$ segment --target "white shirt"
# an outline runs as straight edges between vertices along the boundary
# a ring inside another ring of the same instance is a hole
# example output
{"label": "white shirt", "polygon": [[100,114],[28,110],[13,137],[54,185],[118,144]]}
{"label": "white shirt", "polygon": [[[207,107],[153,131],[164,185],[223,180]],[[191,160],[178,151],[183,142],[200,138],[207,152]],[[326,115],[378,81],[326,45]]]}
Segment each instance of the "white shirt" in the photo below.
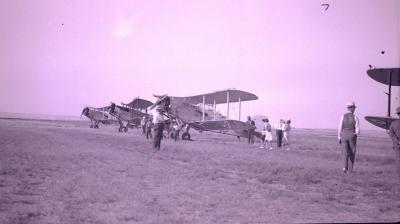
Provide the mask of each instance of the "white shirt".
{"label": "white shirt", "polygon": [[163,123],[165,120],[164,116],[157,111],[156,110],[152,110],[151,113],[153,116],[153,123],[155,124],[159,123]]}
{"label": "white shirt", "polygon": [[277,131],[278,130],[282,130],[283,132],[283,127],[284,129],[283,124],[283,123],[279,121],[276,126]]}
{"label": "white shirt", "polygon": [[[354,114],[355,122],[355,133],[353,134],[359,135],[360,131],[359,125],[359,121],[358,117]],[[338,138],[340,141],[341,137],[342,127],[343,123],[344,115],[342,115],[339,123],[338,134]]]}
{"label": "white shirt", "polygon": [[143,126],[146,124],[146,120],[147,119],[143,118],[142,117],[140,125]]}

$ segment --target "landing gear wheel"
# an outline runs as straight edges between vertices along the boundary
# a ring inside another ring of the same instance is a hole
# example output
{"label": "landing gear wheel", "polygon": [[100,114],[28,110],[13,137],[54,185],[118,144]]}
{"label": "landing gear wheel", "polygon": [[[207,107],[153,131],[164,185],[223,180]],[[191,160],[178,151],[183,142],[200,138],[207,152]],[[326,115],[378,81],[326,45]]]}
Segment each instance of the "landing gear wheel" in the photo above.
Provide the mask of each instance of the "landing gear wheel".
{"label": "landing gear wheel", "polygon": [[94,128],[98,129],[100,127],[97,125],[95,125]]}
{"label": "landing gear wheel", "polygon": [[127,132],[128,131],[127,127],[122,127],[121,130],[123,132]]}
{"label": "landing gear wheel", "polygon": [[187,132],[186,132],[182,134],[182,140],[190,140],[190,134]]}
{"label": "landing gear wheel", "polygon": [[122,128],[120,126],[118,130],[120,132],[122,132]]}

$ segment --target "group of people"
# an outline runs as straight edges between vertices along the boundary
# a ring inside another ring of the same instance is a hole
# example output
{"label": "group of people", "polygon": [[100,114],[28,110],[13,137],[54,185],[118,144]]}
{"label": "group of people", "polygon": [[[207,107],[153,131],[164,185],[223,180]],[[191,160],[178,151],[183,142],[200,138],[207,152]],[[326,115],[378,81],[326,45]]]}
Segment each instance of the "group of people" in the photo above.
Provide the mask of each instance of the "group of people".
{"label": "group of people", "polygon": [[[153,112],[147,117],[143,116],[140,123],[140,126],[142,130],[142,135],[146,136],[146,139],[153,139],[153,148],[160,150],[161,140],[164,138],[169,138],[172,136],[174,140],[179,142],[180,138],[180,130],[182,129],[182,125],[179,121],[174,119],[167,127],[165,124],[166,119],[162,112],[162,108],[158,105]],[[167,130],[167,136],[164,135],[164,130]],[[172,135],[171,134],[172,131]]]}
{"label": "group of people", "polygon": [[[342,169],[344,173],[351,173],[353,170],[357,146],[357,137],[360,133],[359,120],[355,113],[356,106],[354,102],[346,104],[347,112],[341,116],[338,131],[338,143],[343,146],[343,167]],[[159,150],[163,136],[163,132],[165,128],[165,120],[161,107],[156,107],[155,111],[147,118],[143,117],[140,124],[141,126],[143,135],[145,135],[147,139],[153,138],[153,147]],[[289,143],[291,127],[291,120],[286,120],[280,119],[276,126],[277,147],[279,148],[283,146],[289,151]],[[389,135],[393,142],[393,148],[395,151],[397,171],[400,179],[400,120],[396,120],[391,123],[389,130]],[[263,142],[260,148],[273,149],[272,144],[273,137],[272,134],[272,128],[268,118],[263,119],[262,138]],[[179,140],[179,134],[182,127],[178,120],[173,120],[170,126],[175,141]],[[255,129],[248,129],[248,144],[254,144]],[[252,125],[256,125],[249,115],[246,123]],[[400,118],[400,106],[396,109],[396,113]],[[154,133],[154,137],[152,133],[152,129]]]}
{"label": "group of people", "polygon": [[[286,121],[282,119],[280,119],[276,126],[277,148],[285,147],[287,151],[291,148],[289,148],[289,143],[291,127],[291,120]],[[263,120],[262,118],[263,124],[262,133],[261,131],[262,145],[258,148],[265,148],[271,150],[273,149],[272,144],[273,137],[272,134],[272,127],[270,123],[268,118],[264,118]],[[254,138],[255,130],[253,129],[249,129],[248,132],[249,133],[248,138],[248,143],[250,144],[254,144]],[[247,123],[251,125],[255,125],[254,119],[253,121],[249,115],[247,118]]]}

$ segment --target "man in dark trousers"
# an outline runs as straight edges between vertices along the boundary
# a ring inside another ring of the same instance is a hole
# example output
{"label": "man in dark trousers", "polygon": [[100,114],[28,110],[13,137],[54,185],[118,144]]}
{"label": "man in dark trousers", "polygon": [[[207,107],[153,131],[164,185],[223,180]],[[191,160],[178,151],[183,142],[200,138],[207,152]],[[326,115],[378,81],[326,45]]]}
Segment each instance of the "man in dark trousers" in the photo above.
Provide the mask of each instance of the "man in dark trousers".
{"label": "man in dark trousers", "polygon": [[154,148],[160,150],[161,141],[163,134],[164,127],[164,123],[165,119],[163,113],[162,115],[162,110],[161,106],[157,106],[155,110],[155,112],[153,112],[153,121],[154,125],[153,128],[154,132],[153,145]]}
{"label": "man in dark trousers", "polygon": [[[400,120],[396,120],[392,122],[389,128],[389,134],[393,142],[393,148],[395,152],[396,162],[396,166],[399,177],[399,181],[400,179]],[[400,119],[400,106],[396,108],[396,113],[399,117]]]}
{"label": "man in dark trousers", "polygon": [[[250,144],[254,144],[254,133],[255,129],[249,129],[248,132],[248,143]],[[246,123],[251,125],[255,125],[255,123],[251,118],[249,115],[247,118],[248,119]]]}
{"label": "man in dark trousers", "polygon": [[147,122],[146,116],[143,116],[140,123],[140,127],[142,128],[142,135],[145,135],[146,133],[146,120]]}
{"label": "man in dark trousers", "polygon": [[340,120],[338,132],[338,136],[339,142],[343,147],[343,158],[344,162],[343,173],[349,173],[353,171],[353,166],[354,166],[356,150],[357,138],[360,132],[359,125],[359,121],[358,117],[354,114],[356,106],[354,102],[350,102],[352,103],[347,103],[347,108],[348,112],[343,115]]}
{"label": "man in dark trousers", "polygon": [[152,116],[153,115],[149,116],[146,122],[145,127],[146,139],[153,138],[152,134],[152,130],[151,130],[153,126],[153,120]]}
{"label": "man in dark trousers", "polygon": [[279,149],[282,145],[283,133],[285,121],[282,119],[280,119],[276,126],[276,130],[277,142],[277,146]]}

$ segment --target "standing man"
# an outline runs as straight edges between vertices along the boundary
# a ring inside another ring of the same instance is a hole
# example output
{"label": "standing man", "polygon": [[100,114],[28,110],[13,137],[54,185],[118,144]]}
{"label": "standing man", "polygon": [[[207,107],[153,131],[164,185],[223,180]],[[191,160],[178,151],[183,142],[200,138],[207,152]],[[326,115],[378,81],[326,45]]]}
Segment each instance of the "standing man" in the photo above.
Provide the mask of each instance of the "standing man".
{"label": "standing man", "polygon": [[143,116],[141,120],[140,125],[142,129],[142,134],[143,136],[146,132],[146,116]]}
{"label": "standing man", "polygon": [[348,173],[352,172],[355,159],[356,149],[357,137],[360,133],[359,124],[359,120],[357,116],[355,116],[354,112],[356,107],[354,102],[350,102],[352,103],[347,103],[347,108],[348,112],[343,115],[340,120],[339,126],[338,133],[339,144],[343,144],[343,157],[344,163],[343,172]]}
{"label": "standing man", "polygon": [[152,134],[152,130],[151,130],[153,126],[153,115],[151,115],[148,117],[148,121],[147,119],[145,127],[146,133],[146,139],[153,138]]}
{"label": "standing man", "polygon": [[[395,120],[394,122],[393,120],[389,128],[389,134],[393,142],[393,148],[395,152],[396,160],[396,164],[397,170],[399,177],[399,181],[400,179],[400,120]],[[399,117],[400,119],[400,106],[396,108],[396,113]]]}
{"label": "standing man", "polygon": [[285,149],[287,150],[291,149],[289,147],[289,143],[291,127],[291,120],[287,120],[285,124],[284,122],[283,131],[283,146],[284,146],[288,147]]}
{"label": "standing man", "polygon": [[277,146],[279,149],[282,145],[283,134],[284,126],[285,121],[282,119],[281,118],[276,126],[276,130],[277,142]]}
{"label": "standing man", "polygon": [[154,126],[153,128],[154,132],[153,147],[156,149],[160,150],[161,141],[163,134],[164,127],[164,123],[165,119],[163,114],[162,113],[162,108],[161,106],[157,106],[154,113],[153,114],[153,118]]}
{"label": "standing man", "polygon": [[172,124],[172,130],[175,142],[178,140],[180,140],[179,136],[181,127],[182,126],[178,123],[181,123],[177,120],[174,120]]}
{"label": "standing man", "polygon": [[[255,129],[248,129],[248,143],[250,144],[254,144],[254,133]],[[252,120],[250,116],[247,117],[248,120],[246,122],[247,124],[254,125],[255,127],[255,122]]]}

